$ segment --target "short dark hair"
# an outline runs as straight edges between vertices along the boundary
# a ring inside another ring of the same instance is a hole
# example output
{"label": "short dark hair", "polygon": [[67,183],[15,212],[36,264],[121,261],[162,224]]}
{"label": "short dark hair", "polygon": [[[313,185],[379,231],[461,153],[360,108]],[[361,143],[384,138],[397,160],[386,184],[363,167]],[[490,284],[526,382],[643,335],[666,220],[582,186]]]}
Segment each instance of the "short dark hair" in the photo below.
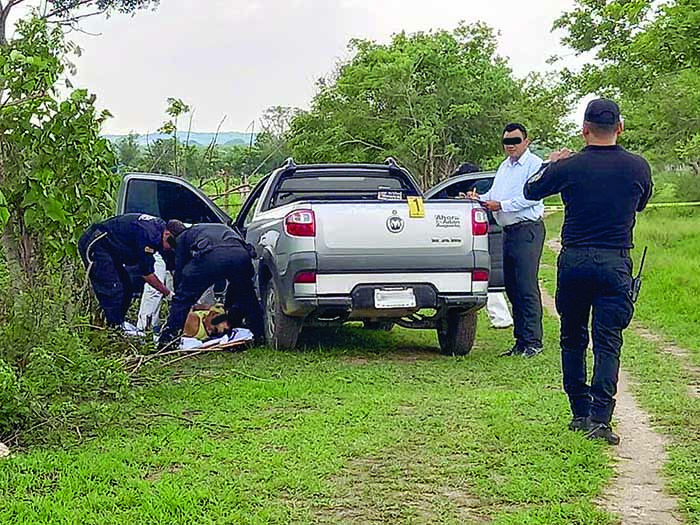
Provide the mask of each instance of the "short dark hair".
{"label": "short dark hair", "polygon": [[600,123],[588,121],[584,121],[586,125],[590,128],[593,133],[598,136],[609,136],[615,134],[616,130],[617,130],[618,122],[612,123]]}
{"label": "short dark hair", "polygon": [[176,237],[180,235],[186,228],[184,223],[177,219],[169,219],[166,224],[166,228],[172,235]]}
{"label": "short dark hair", "polygon": [[503,134],[511,132],[518,130],[522,132],[523,138],[527,138],[528,135],[525,126],[519,123],[508,123],[504,128],[502,135]]}

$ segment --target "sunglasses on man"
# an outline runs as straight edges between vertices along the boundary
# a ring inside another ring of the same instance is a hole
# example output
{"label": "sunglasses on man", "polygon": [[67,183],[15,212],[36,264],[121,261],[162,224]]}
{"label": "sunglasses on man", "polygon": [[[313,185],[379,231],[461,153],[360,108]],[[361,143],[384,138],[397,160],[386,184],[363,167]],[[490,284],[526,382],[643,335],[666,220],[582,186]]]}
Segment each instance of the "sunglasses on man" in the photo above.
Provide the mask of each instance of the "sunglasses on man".
{"label": "sunglasses on man", "polygon": [[507,145],[517,145],[522,143],[523,139],[520,137],[506,137],[502,139],[502,143],[504,146]]}

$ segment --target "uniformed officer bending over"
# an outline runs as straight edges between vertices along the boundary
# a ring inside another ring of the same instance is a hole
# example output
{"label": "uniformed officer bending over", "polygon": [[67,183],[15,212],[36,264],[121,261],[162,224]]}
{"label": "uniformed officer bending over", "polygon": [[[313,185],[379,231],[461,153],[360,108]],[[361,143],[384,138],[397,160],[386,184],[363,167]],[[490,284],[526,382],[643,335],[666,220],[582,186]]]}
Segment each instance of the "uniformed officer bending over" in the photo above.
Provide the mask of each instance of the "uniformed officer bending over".
{"label": "uniformed officer bending over", "polygon": [[513,122],[505,127],[502,142],[508,158],[498,168],[492,188],[482,196],[472,191],[466,196],[484,201],[483,205],[492,212],[497,223],[503,227],[503,261],[505,288],[513,309],[515,345],[503,355],[521,355],[532,357],[540,353],[543,347],[542,308],[538,277],[538,273],[545,235],[545,227],[542,219],[544,208],[542,201],[526,199],[523,194],[523,187],[528,178],[540,169],[542,160],[528,150],[529,143],[525,126]]}
{"label": "uniformed officer bending over", "polygon": [[98,300],[104,312],[108,326],[115,327],[122,325],[131,302],[133,291],[130,277],[125,267],[138,265],[140,274],[146,282],[166,297],[172,293],[154,273],[154,252],[170,252],[174,246],[173,239],[186,228],[180,221],[172,220],[166,224],[162,219],[146,214],[131,213],[114,217],[90,226],[79,239],[78,248]]}
{"label": "uniformed officer bending over", "polygon": [[255,292],[254,283],[254,270],[252,259],[255,255],[253,247],[246,243],[239,234],[224,224],[202,224],[193,225],[176,238],[174,287],[175,294],[171,304],[168,321],[159,341],[160,346],[166,345],[181,334],[190,309],[205,291],[216,282],[225,279],[229,282],[224,307],[229,312],[235,303],[240,309],[256,339],[260,341],[263,336],[263,324],[262,309]]}
{"label": "uniformed officer bending over", "polygon": [[[618,106],[610,100],[600,99],[591,102],[586,109],[583,135],[587,145],[580,153],[571,156],[568,150],[552,153],[550,164],[528,181],[524,192],[527,198],[538,199],[561,192],[565,207],[565,218],[562,231],[562,251],[559,257],[556,303],[561,319],[561,344],[564,391],[568,394],[573,416],[569,429],[585,431],[588,438],[600,438],[617,445],[621,439],[609,427],[615,404],[623,329],[630,323],[633,313],[631,296],[632,266],[629,251],[633,246],[632,235],[636,212],[643,210],[650,198],[652,187],[649,164],[642,158],[615,144],[623,128]],[[589,341],[588,326],[591,309],[593,314],[592,325],[594,368],[591,386],[587,384],[585,352]]]}

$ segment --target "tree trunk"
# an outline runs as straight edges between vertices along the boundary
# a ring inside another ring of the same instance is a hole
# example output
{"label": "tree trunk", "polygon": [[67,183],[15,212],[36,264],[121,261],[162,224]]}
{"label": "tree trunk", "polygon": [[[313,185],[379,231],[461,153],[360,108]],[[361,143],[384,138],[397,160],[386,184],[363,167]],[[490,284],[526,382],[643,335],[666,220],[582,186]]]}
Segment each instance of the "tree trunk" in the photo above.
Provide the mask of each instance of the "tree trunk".
{"label": "tree trunk", "polygon": [[8,271],[10,278],[10,291],[15,298],[23,288],[26,281],[22,267],[22,258],[19,244],[11,232],[12,227],[9,222],[2,231],[2,242],[3,250],[6,261]]}
{"label": "tree trunk", "polygon": [[6,32],[7,20],[9,13],[9,8],[0,9],[0,46],[5,46],[7,43]]}

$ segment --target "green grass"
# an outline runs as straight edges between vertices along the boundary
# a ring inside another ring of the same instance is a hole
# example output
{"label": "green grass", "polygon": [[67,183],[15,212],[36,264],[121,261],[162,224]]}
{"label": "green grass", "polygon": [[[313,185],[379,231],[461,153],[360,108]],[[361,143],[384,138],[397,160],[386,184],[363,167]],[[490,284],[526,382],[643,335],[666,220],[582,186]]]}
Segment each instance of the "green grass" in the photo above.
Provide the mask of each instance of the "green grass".
{"label": "green grass", "polygon": [[[642,246],[648,245],[650,250],[647,257],[642,291],[634,317],[659,333],[677,340],[691,352],[690,363],[668,353],[662,352],[657,346],[642,339],[631,330],[626,331],[622,359],[623,366],[634,376],[633,388],[641,407],[650,413],[656,428],[671,437],[668,462],[665,469],[668,490],[679,497],[680,508],[689,524],[700,524],[700,398],[690,396],[688,385],[697,384],[700,379],[688,366],[698,362],[700,350],[700,327],[698,323],[700,308],[700,278],[697,269],[700,253],[700,214],[697,210],[681,209],[647,210],[640,215],[635,235],[636,239],[635,260],[638,261]],[[553,294],[556,286],[555,255],[549,250],[545,250],[542,269],[540,275],[547,290]],[[557,214],[547,218],[549,238],[558,236],[563,215]]]}
{"label": "green grass", "polygon": [[[559,360],[553,334],[546,342],[547,353],[535,360],[497,358],[498,353],[509,346],[509,334],[481,326],[479,342],[471,355],[462,359],[438,356],[434,333],[395,330],[391,333],[374,333],[350,327],[331,334],[305,336],[306,351],[284,353],[261,349],[183,362],[178,370],[151,371],[149,385],[141,387],[130,411],[134,419],[106,428],[70,447],[28,450],[0,464],[0,523],[170,523],[480,523],[486,520],[506,524],[608,524],[616,521],[592,504],[612,473],[605,448],[565,429],[570,414],[560,388]],[[547,333],[556,334],[556,324],[547,319]],[[174,415],[185,419],[148,415],[156,413]]]}

